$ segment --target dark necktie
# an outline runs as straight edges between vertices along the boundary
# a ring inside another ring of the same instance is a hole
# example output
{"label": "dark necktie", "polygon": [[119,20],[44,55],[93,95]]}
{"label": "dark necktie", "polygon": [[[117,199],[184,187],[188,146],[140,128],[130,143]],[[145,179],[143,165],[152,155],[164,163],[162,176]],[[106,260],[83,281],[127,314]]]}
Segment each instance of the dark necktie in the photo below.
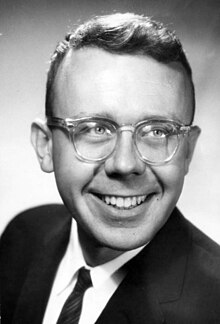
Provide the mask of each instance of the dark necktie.
{"label": "dark necktie", "polygon": [[87,289],[92,286],[91,278],[90,275],[90,271],[82,267],[79,271],[78,278],[75,286],[72,292],[67,299],[63,307],[60,315],[58,319],[57,324],[77,324],[79,321],[80,316],[82,307],[82,303],[84,294]]}

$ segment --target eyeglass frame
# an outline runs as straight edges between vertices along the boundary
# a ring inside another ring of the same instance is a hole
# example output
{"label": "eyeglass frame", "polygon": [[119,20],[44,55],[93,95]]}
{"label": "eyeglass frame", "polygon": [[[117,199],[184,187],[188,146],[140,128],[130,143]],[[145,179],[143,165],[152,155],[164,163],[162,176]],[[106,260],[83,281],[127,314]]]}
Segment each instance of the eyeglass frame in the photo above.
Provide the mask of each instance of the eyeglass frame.
{"label": "eyeglass frame", "polygon": [[[47,125],[53,127],[59,127],[66,130],[68,133],[70,135],[78,125],[80,123],[84,121],[91,121],[93,120],[106,122],[112,125],[115,129],[117,134],[119,130],[124,131],[129,131],[135,134],[137,128],[143,124],[147,122],[164,122],[171,123],[174,127],[176,131],[177,139],[177,144],[175,149],[173,153],[167,159],[162,162],[153,162],[144,157],[138,149],[137,144],[135,140],[133,141],[137,152],[141,160],[147,164],[154,165],[162,165],[167,163],[172,160],[178,149],[180,142],[179,136],[188,134],[192,129],[196,127],[191,124],[187,125],[184,124],[171,119],[165,119],[161,118],[157,119],[155,118],[151,118],[140,121],[135,124],[123,124],[119,125],[118,123],[111,119],[105,117],[97,116],[88,116],[76,118],[63,118],[52,116],[46,116],[47,120]],[[80,160],[89,163],[102,162],[109,158],[113,153],[115,151],[116,145],[110,154],[102,158],[96,159],[94,160],[85,158],[81,154],[77,149],[73,140],[73,137],[69,136],[72,143],[77,156]]]}

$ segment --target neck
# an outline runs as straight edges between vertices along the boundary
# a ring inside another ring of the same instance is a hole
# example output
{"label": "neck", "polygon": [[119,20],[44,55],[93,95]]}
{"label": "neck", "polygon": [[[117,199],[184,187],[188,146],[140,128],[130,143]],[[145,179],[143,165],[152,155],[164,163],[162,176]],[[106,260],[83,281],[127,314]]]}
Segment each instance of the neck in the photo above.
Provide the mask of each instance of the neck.
{"label": "neck", "polygon": [[89,266],[94,267],[105,263],[112,260],[122,254],[125,251],[120,251],[114,250],[110,248],[102,246],[99,242],[95,241],[92,237],[88,236],[85,232],[78,228],[79,239],[82,249],[84,257],[86,262]]}

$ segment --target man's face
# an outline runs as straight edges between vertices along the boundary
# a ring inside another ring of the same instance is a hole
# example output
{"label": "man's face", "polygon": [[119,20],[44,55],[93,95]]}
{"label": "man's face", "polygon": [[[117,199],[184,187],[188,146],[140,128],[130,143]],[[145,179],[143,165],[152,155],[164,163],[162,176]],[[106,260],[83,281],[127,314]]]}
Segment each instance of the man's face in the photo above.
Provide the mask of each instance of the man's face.
{"label": "man's face", "polygon": [[[74,153],[74,149],[65,132],[57,128],[52,131],[54,169],[59,191],[66,205],[78,223],[80,230],[102,246],[109,247],[116,250],[126,250],[135,248],[147,243],[164,224],[176,204],[182,189],[184,177],[187,172],[190,159],[190,138],[182,138],[180,146],[174,157],[169,163],[158,166],[148,165],[141,160],[135,151],[131,132],[122,131],[116,150],[104,163],[87,163],[79,160]],[[151,58],[139,56],[111,54],[99,49],[88,48],[69,52],[61,66],[56,77],[54,103],[54,116],[61,117],[102,116],[110,118],[120,124],[134,124],[145,119],[155,117],[171,119],[187,124],[191,122],[191,92],[188,80],[181,66],[177,64],[166,65],[157,62]],[[133,201],[133,208],[125,208],[129,201]]]}

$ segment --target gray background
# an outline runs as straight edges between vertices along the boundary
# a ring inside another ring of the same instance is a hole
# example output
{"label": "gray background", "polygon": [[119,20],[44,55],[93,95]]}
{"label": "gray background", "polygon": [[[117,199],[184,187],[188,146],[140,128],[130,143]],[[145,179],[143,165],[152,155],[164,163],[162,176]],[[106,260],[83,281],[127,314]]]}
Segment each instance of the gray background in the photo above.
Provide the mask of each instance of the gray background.
{"label": "gray background", "polygon": [[56,188],[53,174],[48,175],[42,172],[39,167],[33,150],[30,144],[30,124],[35,117],[44,117],[44,101],[46,74],[49,58],[57,42],[62,39],[67,31],[73,26],[93,15],[111,13],[115,11],[125,12],[129,11],[152,16],[176,30],[182,41],[193,69],[196,89],[197,107],[195,122],[202,128],[202,132],[189,173],[186,178],[184,190],[178,204],[184,215],[220,244],[220,95],[220,1],[210,0],[196,0],[192,1],[176,0],[143,0],[102,1],[76,0],[49,1],[37,0],[0,0],[0,77],[0,202],[1,213],[0,226],[0,232],[14,215],[20,211],[35,205],[60,201]]}

